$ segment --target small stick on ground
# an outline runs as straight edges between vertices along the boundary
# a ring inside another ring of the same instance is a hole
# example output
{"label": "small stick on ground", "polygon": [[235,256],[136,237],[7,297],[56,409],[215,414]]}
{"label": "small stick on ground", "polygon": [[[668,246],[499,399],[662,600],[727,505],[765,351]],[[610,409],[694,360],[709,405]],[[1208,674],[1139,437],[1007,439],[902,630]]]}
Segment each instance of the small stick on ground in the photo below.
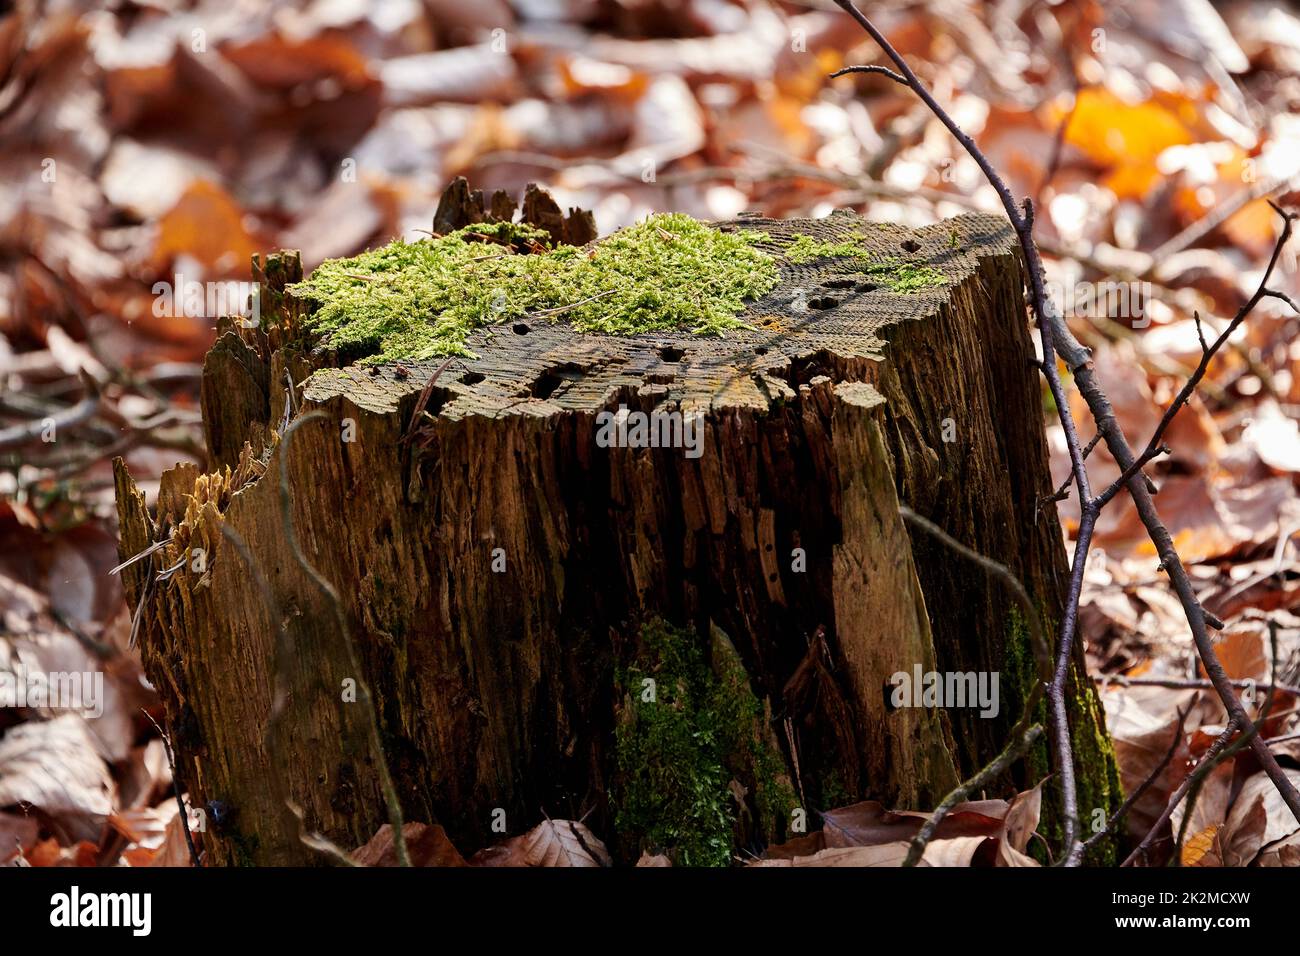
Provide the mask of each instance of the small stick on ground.
{"label": "small stick on ground", "polygon": [[188,825],[188,812],[181,795],[181,787],[176,768],[170,733],[162,727],[158,723],[147,710],[140,708],[142,712],[159,733],[164,746],[172,778],[174,794],[192,864],[195,867],[202,867],[201,861]]}

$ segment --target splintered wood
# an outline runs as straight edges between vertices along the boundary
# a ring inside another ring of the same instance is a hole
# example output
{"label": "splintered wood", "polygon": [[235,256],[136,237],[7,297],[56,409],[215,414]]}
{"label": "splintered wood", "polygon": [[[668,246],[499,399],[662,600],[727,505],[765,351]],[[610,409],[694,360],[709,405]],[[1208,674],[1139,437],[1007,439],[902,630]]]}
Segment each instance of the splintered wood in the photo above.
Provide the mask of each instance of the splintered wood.
{"label": "splintered wood", "polygon": [[[869,258],[780,259],[781,284],[741,315],[748,327],[715,339],[683,333],[616,337],[575,333],[559,313],[479,329],[429,388],[440,361],[334,367],[299,344],[300,306],[279,292],[296,271],[292,257],[271,260],[263,294],[265,331],[221,337],[204,372],[212,468],[243,467],[242,485],[190,508],[191,472],[167,475],[155,516],[120,465],[118,485],[124,559],[168,536],[209,548],[204,576],[180,572],[144,591],[146,578],[183,557],[176,542],[123,571],[132,607],[140,602],[144,663],[176,729],[179,773],[196,806],[216,799],[239,810],[206,839],[214,862],[303,863],[321,859],[298,839],[304,825],[348,849],[366,844],[386,818],[374,764],[347,682],[363,679],[373,693],[386,753],[408,819],[440,824],[464,852],[492,841],[493,811],[503,810],[513,834],[552,816],[580,817],[624,858],[636,860],[635,834],[616,833],[615,728],[626,703],[617,687],[645,621],[660,616],[707,639],[715,627],[734,645],[804,810],[869,797],[902,807],[932,806],[960,776],[985,763],[1003,747],[1034,665],[1014,597],[985,573],[902,525],[900,501],[1019,576],[1050,623],[1058,616],[1066,567],[1057,520],[1038,503],[1051,489],[1018,254],[1005,222],[969,215],[914,232],[840,213],[823,220],[740,220],[718,228],[762,230],[774,256],[799,234],[821,242],[859,241]],[[995,717],[972,708],[892,707],[890,675],[913,670],[1000,673],[1003,702]],[[1076,754],[1104,760],[1099,708],[1086,681],[1077,681]],[[942,280],[900,293],[866,264],[894,261],[936,269]],[[314,410],[324,415],[297,428],[287,448],[275,439],[285,422]],[[292,529],[281,519],[280,470],[289,482]],[[330,583],[341,607],[314,581],[313,570]],[[218,524],[247,544],[247,561]],[[1024,766],[1013,784],[1036,785]],[[734,791],[752,802],[752,780]]]}

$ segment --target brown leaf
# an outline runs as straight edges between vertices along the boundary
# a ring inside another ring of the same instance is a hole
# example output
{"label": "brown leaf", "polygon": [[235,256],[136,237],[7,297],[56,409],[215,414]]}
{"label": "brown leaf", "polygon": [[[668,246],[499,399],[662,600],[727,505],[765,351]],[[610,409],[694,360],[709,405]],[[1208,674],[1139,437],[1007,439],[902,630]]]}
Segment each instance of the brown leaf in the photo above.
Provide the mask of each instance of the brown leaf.
{"label": "brown leaf", "polygon": [[[1224,830],[1225,866],[1246,866],[1252,861],[1264,845],[1274,843],[1295,834],[1300,827],[1271,780],[1262,772],[1252,776],[1243,784],[1230,812]],[[1283,768],[1293,786],[1300,785],[1300,770]]]}
{"label": "brown leaf", "polygon": [[1271,867],[1300,867],[1300,832],[1296,832],[1283,840],[1265,847],[1256,859],[1256,865]]}
{"label": "brown leaf", "polygon": [[582,823],[568,820],[545,820],[526,834],[511,838],[498,845],[479,851],[470,861],[470,865],[497,867],[605,867],[613,864],[603,843]]}
{"label": "brown leaf", "polygon": [[[1236,630],[1221,636],[1215,643],[1215,652],[1230,679],[1266,681],[1270,670],[1265,637],[1258,629]],[[1206,676],[1204,664],[1200,663],[1199,672],[1202,677]]]}
{"label": "brown leaf", "polygon": [[0,812],[0,866],[6,865],[16,857],[35,844],[39,831],[39,825],[35,817],[14,813]]}
{"label": "brown leaf", "polygon": [[998,866],[1014,868],[1024,868],[1039,867],[1042,865],[1037,860],[1013,848],[1005,840],[999,842]]}
{"label": "brown leaf", "polygon": [[197,261],[217,275],[233,274],[246,268],[251,256],[259,250],[259,243],[246,228],[244,212],[235,201],[219,184],[197,178],[190,185],[175,206],[159,221],[158,236],[152,255],[154,268],[161,270],[169,268],[175,258],[182,255]]}
{"label": "brown leaf", "polygon": [[563,820],[545,820],[524,837],[526,865],[536,867],[611,867],[612,862],[604,845],[585,825],[579,822]]}
{"label": "brown leaf", "polygon": [[[462,856],[452,843],[441,825],[418,823],[405,823],[402,830],[412,865],[419,867],[463,867],[468,865]],[[352,858],[359,866],[380,867],[392,867],[398,865],[391,824],[384,824],[369,842],[352,853]]]}
{"label": "brown leaf", "polygon": [[922,861],[926,865],[934,867],[970,867],[976,854],[990,842],[987,838],[980,836],[969,836],[935,841],[927,845]]}
{"label": "brown leaf", "polygon": [[804,856],[810,856],[822,850],[827,848],[824,829],[805,835],[796,837],[783,843],[769,846],[765,851],[764,858],[769,860],[788,859]]}
{"label": "brown leaf", "polygon": [[[907,855],[910,844],[904,840],[869,846],[839,847],[827,848],[812,855],[785,859],[763,859],[750,865],[759,867],[785,866],[808,867],[899,867]],[[928,865],[924,861],[919,865]]]}
{"label": "brown leaf", "polygon": [[[1183,560],[1187,564],[1230,555],[1250,546],[1262,544],[1277,538],[1280,524],[1294,523],[1297,512],[1296,494],[1289,478],[1274,478],[1243,486],[1221,489],[1208,482],[1204,476],[1177,475],[1168,477],[1160,485],[1161,510]],[[1131,511],[1125,511],[1124,531],[1115,533],[1120,540],[1141,529]],[[1136,546],[1136,554],[1155,556],[1155,547],[1144,537]]]}
{"label": "brown leaf", "polygon": [[50,720],[32,721],[10,728],[0,740],[0,806],[30,804],[57,821],[75,839],[98,841],[106,818],[113,808],[113,782],[82,717],[74,713],[66,713]]}
{"label": "brown leaf", "polygon": [[1067,128],[1066,141],[1084,153],[1089,159],[1111,172],[1102,182],[1121,198],[1140,199],[1162,178],[1156,161],[1168,147],[1192,142],[1192,135],[1177,114],[1154,100],[1136,104],[1127,103],[1104,87],[1091,87],[1080,92]]}
{"label": "brown leaf", "polygon": [[[877,801],[864,801],[859,803],[824,814],[822,831],[827,848],[878,845],[913,838],[929,817],[929,813],[913,811],[888,811]],[[945,839],[962,836],[996,836],[1001,832],[1002,821],[1007,811],[1007,802],[999,800],[961,802],[946,815],[935,835],[935,839]]]}
{"label": "brown leaf", "polygon": [[[122,855],[135,865],[147,865],[151,867],[192,867],[193,863],[185,833],[185,819],[177,809],[167,822],[161,843],[151,851],[151,855],[144,862],[134,862],[138,859],[142,859],[142,851],[149,851],[148,847],[131,848]],[[201,835],[195,832],[192,836],[197,848],[201,849]]]}
{"label": "brown leaf", "polygon": [[[1199,834],[1210,828],[1218,829],[1225,823],[1228,813],[1235,770],[1234,761],[1228,760],[1220,764],[1203,780],[1200,790],[1192,807],[1191,816],[1186,827],[1186,834]],[[1171,825],[1174,835],[1183,831],[1183,818],[1188,808],[1188,800],[1184,800],[1171,815]],[[1218,863],[1202,865],[1222,865],[1221,848],[1218,854]],[[1193,752],[1197,749],[1194,743]]]}
{"label": "brown leaf", "polygon": [[[1188,708],[1198,696],[1196,692],[1171,692],[1165,688],[1110,687],[1102,697],[1125,793],[1131,793],[1150,777],[1169,752],[1178,724],[1177,707]],[[1127,832],[1138,837],[1145,835],[1165,808],[1171,794],[1187,774],[1188,745],[1185,736],[1178,744],[1173,756],[1159,776],[1131,809],[1126,819]]]}
{"label": "brown leaf", "polygon": [[1268,825],[1268,815],[1263,800],[1243,800],[1238,799],[1228,820],[1220,832],[1224,865],[1231,867],[1247,866],[1253,861],[1265,842],[1264,836]]}
{"label": "brown leaf", "polygon": [[[910,847],[910,841],[896,841],[877,845],[828,848],[810,856],[787,859],[767,859],[755,862],[752,866],[847,867],[898,867],[903,863]],[[919,866],[943,867],[968,867],[979,849],[989,841],[984,836],[964,836],[950,839],[932,841],[927,846]]]}
{"label": "brown leaf", "polygon": [[1011,801],[1005,816],[1002,842],[1015,850],[1024,853],[1039,823],[1042,799],[1041,789],[1044,781],[1041,782],[1030,790],[1019,794]]}
{"label": "brown leaf", "polygon": [[23,857],[31,867],[90,867],[96,865],[97,847],[96,843],[86,840],[81,841],[70,847],[61,847],[56,839],[51,838],[37,843]]}

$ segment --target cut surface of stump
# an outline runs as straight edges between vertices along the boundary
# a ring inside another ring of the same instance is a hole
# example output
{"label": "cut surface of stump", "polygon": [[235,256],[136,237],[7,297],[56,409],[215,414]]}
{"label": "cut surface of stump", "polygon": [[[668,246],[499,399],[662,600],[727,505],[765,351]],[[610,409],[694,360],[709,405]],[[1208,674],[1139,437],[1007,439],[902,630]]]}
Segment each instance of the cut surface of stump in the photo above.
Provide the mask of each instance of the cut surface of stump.
{"label": "cut surface of stump", "polygon": [[[121,465],[117,486],[124,558],[170,535],[170,544],[124,571],[130,601],[141,603],[140,639],[147,671],[166,704],[190,801],[234,808],[205,840],[214,862],[320,863],[298,836],[316,830],[347,849],[364,844],[387,818],[352,681],[369,685],[406,819],[441,823],[464,852],[501,838],[492,827],[498,807],[514,834],[549,816],[582,818],[627,860],[667,839],[656,815],[695,813],[637,768],[674,754],[659,705],[690,735],[727,712],[748,715],[723,734],[731,751],[690,749],[697,774],[732,830],[721,854],[783,838],[798,809],[810,815],[868,797],[900,809],[927,809],[1004,747],[1036,668],[1025,621],[1002,582],[900,521],[902,502],[971,548],[1007,565],[1029,589],[1049,635],[1059,619],[1067,566],[1051,494],[1041,409],[1014,235],[1002,220],[972,214],[914,231],[841,213],[822,220],[743,219],[717,228],[766,232],[758,247],[778,258],[780,281],[721,338],[678,332],[615,336],[577,332],[562,315],[526,317],[472,331],[464,345],[473,356],[333,367],[300,344],[304,307],[282,289],[300,276],[293,256],[273,257],[262,272],[264,330],[224,333],[205,368],[203,405],[215,475],[184,466],[164,475],[154,516]],[[1119,793],[1099,705],[1078,656],[1069,690],[1083,813],[1113,809]],[[894,706],[895,676],[934,672],[997,675],[997,706]],[[781,252],[803,242],[858,245],[862,254],[790,259]],[[1004,785],[1032,787],[1052,770],[1039,750]],[[146,586],[146,579],[198,550],[206,560]],[[279,441],[285,421],[320,412]]]}

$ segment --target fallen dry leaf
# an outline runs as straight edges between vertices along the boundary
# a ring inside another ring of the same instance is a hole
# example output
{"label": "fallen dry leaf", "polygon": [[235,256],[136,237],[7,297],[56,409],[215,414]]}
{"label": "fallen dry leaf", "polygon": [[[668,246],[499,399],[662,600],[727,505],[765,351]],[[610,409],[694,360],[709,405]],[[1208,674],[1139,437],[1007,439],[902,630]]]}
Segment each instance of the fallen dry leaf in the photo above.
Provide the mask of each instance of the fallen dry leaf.
{"label": "fallen dry leaf", "polygon": [[476,866],[535,867],[606,867],[612,865],[612,861],[603,843],[581,822],[547,819],[524,835],[515,837],[476,853],[469,863]]}
{"label": "fallen dry leaf", "polygon": [[0,806],[31,805],[47,815],[74,839],[97,842],[106,819],[113,809],[114,785],[107,767],[98,754],[94,740],[80,714],[66,713],[49,720],[34,720],[10,728],[0,740]]}
{"label": "fallen dry leaf", "polygon": [[1223,863],[1229,867],[1247,866],[1253,861],[1265,842],[1265,835],[1268,825],[1268,813],[1262,800],[1236,801],[1228,821],[1220,831]]}
{"label": "fallen dry leaf", "polygon": [[1035,787],[1016,796],[1009,805],[1004,820],[1004,840],[1016,849],[1023,852],[1027,847],[1039,823],[1042,800],[1042,786],[1045,781],[1041,781]]}
{"label": "fallen dry leaf", "polygon": [[1222,850],[1217,840],[1222,824],[1212,824],[1194,835],[1183,845],[1181,853],[1181,865],[1186,866],[1209,867],[1222,865]]}
{"label": "fallen dry leaf", "polygon": [[[1078,94],[1076,106],[1066,129],[1066,141],[1108,172],[1103,183],[1121,198],[1142,199],[1161,177],[1156,161],[1168,147],[1192,142],[1192,133],[1185,124],[1184,114],[1154,100],[1135,103],[1125,102],[1105,88],[1088,88]],[[1056,122],[1066,118],[1061,109]]]}
{"label": "fallen dry leaf", "polygon": [[[903,863],[910,847],[910,841],[896,841],[877,845],[827,848],[812,855],[785,859],[766,859],[754,862],[752,866],[845,867],[898,867]],[[918,866],[941,867],[968,867],[981,847],[990,841],[981,835],[930,841]]]}
{"label": "fallen dry leaf", "polygon": [[[1229,678],[1236,680],[1246,680],[1267,681],[1270,669],[1267,649],[1267,638],[1258,628],[1247,630],[1235,630],[1220,636],[1215,643],[1216,654]],[[1201,676],[1207,676],[1203,663],[1199,666]]]}
{"label": "fallen dry leaf", "polygon": [[[468,865],[439,824],[405,823],[402,829],[412,867],[462,867]],[[384,824],[370,841],[352,852],[353,861],[359,866],[390,867],[398,865],[391,824]]]}
{"label": "fallen dry leaf", "polygon": [[207,278],[242,273],[253,254],[260,251],[262,243],[254,237],[248,228],[245,213],[221,186],[208,180],[196,179],[187,188],[175,206],[160,219],[157,240],[152,251],[152,267],[161,274],[170,269],[178,256],[196,262],[209,271]]}
{"label": "fallen dry leaf", "polygon": [[[178,809],[167,822],[161,842],[156,848],[141,847],[129,848],[123,855],[131,865],[157,867],[192,867],[193,863],[184,829],[185,821]],[[197,848],[202,849],[202,835],[193,832],[191,836]]]}
{"label": "fallen dry leaf", "polygon": [[526,865],[534,867],[607,867],[613,864],[603,843],[581,822],[548,819],[542,822],[524,837],[525,849],[524,853]]}
{"label": "fallen dry leaf", "polygon": [[[1188,708],[1199,695],[1195,692],[1171,693],[1162,688],[1134,687],[1109,687],[1102,697],[1125,792],[1131,793],[1148,779],[1168,754],[1178,726],[1177,708]],[[1166,807],[1169,797],[1187,774],[1188,745],[1185,737],[1178,741],[1173,757],[1152,785],[1132,807],[1124,822],[1129,834],[1138,838],[1144,837]]]}
{"label": "fallen dry leaf", "polygon": [[1276,867],[1295,867],[1300,866],[1300,831],[1276,843],[1266,846],[1256,859],[1255,864],[1259,866]]}
{"label": "fallen dry leaf", "polygon": [[[822,814],[824,845],[829,848],[879,845],[913,838],[929,817],[929,813],[909,811],[888,811],[877,801],[865,801]],[[963,836],[995,836],[1001,832],[1003,819],[1007,811],[1007,803],[999,799],[960,803],[947,814],[937,830],[936,839],[945,839]]]}
{"label": "fallen dry leaf", "polygon": [[[1272,844],[1290,837],[1300,830],[1300,825],[1287,807],[1276,787],[1262,771],[1250,777],[1242,786],[1235,800],[1224,828],[1225,866],[1244,866],[1249,864],[1266,844]],[[1300,785],[1300,770],[1283,768],[1293,785]]]}

